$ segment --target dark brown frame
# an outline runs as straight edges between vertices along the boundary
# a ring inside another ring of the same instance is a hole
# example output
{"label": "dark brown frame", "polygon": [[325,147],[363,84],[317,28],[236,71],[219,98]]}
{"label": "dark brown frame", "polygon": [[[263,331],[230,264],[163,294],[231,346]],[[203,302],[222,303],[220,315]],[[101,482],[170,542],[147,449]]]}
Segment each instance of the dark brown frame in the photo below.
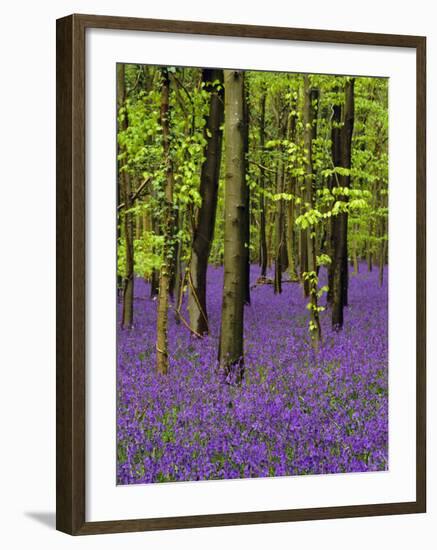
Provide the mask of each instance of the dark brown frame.
{"label": "dark brown frame", "polygon": [[[58,530],[74,535],[249,524],[415,513],[426,512],[426,231],[426,37],[413,36],[255,26],[87,15],[71,15],[57,21],[57,171],[57,370],[56,391],[57,481],[56,486],[57,506],[56,525]],[[253,512],[92,522],[85,522],[85,285],[85,32],[86,28],[98,28],[256,38],[412,48],[416,50],[417,74],[417,119],[416,142],[417,179],[416,183],[417,205],[417,351],[416,372],[417,376],[416,445],[416,501],[409,502]]]}

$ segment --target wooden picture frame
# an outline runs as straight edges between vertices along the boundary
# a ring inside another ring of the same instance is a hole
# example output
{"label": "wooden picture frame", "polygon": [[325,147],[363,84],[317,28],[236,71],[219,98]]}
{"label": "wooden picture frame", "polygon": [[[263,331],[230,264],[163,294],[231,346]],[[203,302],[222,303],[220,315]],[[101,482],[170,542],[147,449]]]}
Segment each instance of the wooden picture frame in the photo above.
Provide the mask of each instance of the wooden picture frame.
{"label": "wooden picture frame", "polygon": [[[426,511],[426,249],[426,41],[425,37],[382,34],[193,22],[87,15],[71,15],[57,21],[57,200],[57,411],[56,429],[57,439],[57,530],[73,535],[281,522],[416,513]],[[417,87],[416,128],[417,272],[416,445],[416,499],[410,502],[250,512],[90,522],[86,522],[85,445],[86,414],[85,397],[85,317],[86,313],[85,278],[86,239],[85,228],[85,168],[86,160],[85,137],[85,32],[90,28],[236,37],[393,47],[413,49],[416,53],[416,81]]]}

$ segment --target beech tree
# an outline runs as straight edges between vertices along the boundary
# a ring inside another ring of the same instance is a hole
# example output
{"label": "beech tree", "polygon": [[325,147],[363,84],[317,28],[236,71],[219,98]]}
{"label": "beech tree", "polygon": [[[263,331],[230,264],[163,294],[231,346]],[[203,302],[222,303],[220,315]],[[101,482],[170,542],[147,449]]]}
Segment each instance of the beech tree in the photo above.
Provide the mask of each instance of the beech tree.
{"label": "beech tree", "polygon": [[[126,160],[119,160],[119,184],[121,192],[120,195],[124,203],[122,220],[125,245],[125,271],[123,279],[123,310],[121,320],[122,327],[128,329],[132,328],[133,322],[134,270],[133,229],[133,222],[131,209],[132,205],[131,194],[132,196],[131,180],[131,176],[126,168]],[[119,126],[121,131],[126,131],[128,126],[128,116],[126,108],[125,64],[117,63],[117,102],[119,115]]]}
{"label": "beech tree", "polygon": [[173,196],[174,180],[172,161],[170,151],[170,132],[169,93],[170,81],[167,68],[163,68],[161,75],[162,80],[161,89],[161,105],[160,116],[165,169],[165,181],[164,194],[162,202],[163,222],[162,232],[164,237],[162,260],[159,275],[159,284],[157,314],[157,332],[156,343],[157,371],[162,374],[166,374],[169,366],[168,351],[168,315],[169,293],[173,255],[174,223]]}
{"label": "beech tree", "polygon": [[[251,199],[250,188],[245,180],[245,203],[243,223],[244,223],[244,303],[249,306],[251,301],[250,294],[250,267],[251,261],[250,248],[251,204]],[[249,142],[249,120],[250,116],[249,111],[249,99],[248,101],[249,92],[247,80],[243,78],[243,130],[244,156],[243,160],[244,164],[244,173],[246,178],[248,170]]]}
{"label": "beech tree", "polygon": [[284,105],[283,95],[280,93],[276,96],[277,104],[275,112],[278,131],[277,159],[276,172],[276,196],[275,229],[275,263],[274,292],[280,294],[282,291],[282,275],[288,265],[286,236],[285,227],[285,202],[283,196],[285,192],[286,179],[285,160],[285,142],[287,135],[289,109],[287,104]]}
{"label": "beech tree", "polygon": [[261,268],[261,278],[265,280],[267,273],[267,269],[268,255],[266,235],[266,208],[265,185],[266,169],[264,165],[265,141],[265,128],[266,106],[266,89],[264,85],[261,90],[260,105],[259,132],[259,145],[260,157],[258,183],[259,187],[259,204],[260,218],[259,241],[259,261]]}
{"label": "beech tree", "polygon": [[201,201],[193,234],[191,257],[188,306],[190,318],[190,325],[193,332],[200,336],[209,332],[206,296],[206,280],[208,263],[214,232],[221,159],[222,147],[222,128],[224,113],[223,71],[206,69],[202,73],[202,81],[210,96],[210,102],[209,111],[205,127],[205,136],[206,144],[204,150],[205,161],[202,166],[199,189]]}
{"label": "beech tree", "polygon": [[297,144],[297,124],[298,120],[297,111],[297,96],[291,89],[291,110],[289,118],[289,137],[292,156],[286,172],[286,178],[288,181],[288,187],[286,190],[289,196],[287,203],[287,234],[285,238],[287,246],[288,269],[290,278],[293,282],[298,280],[296,265],[297,250],[295,222],[296,218],[296,201],[298,182],[297,184],[296,168],[298,164],[296,156]]}
{"label": "beech tree", "polygon": [[244,220],[247,206],[246,193],[244,118],[244,72],[235,70],[224,70],[225,94],[225,172],[226,176],[225,189],[224,256],[224,276],[222,309],[219,350],[219,362],[226,375],[240,382],[243,376],[244,368],[243,335],[244,304],[245,298],[244,285],[245,263],[245,231]]}
{"label": "beech tree", "polygon": [[[343,310],[347,302],[348,280],[348,213],[346,208],[344,211],[338,213],[334,225],[334,229],[333,242],[334,246],[333,263],[333,278],[332,283],[333,287],[332,310],[332,325],[334,329],[338,330],[343,327]],[[340,156],[340,168],[344,169],[339,173],[338,178],[339,184],[337,188],[337,195],[338,199],[344,202],[348,202],[348,191],[350,187],[350,178],[352,143],[352,136],[354,124],[354,79],[351,78],[346,81],[345,88],[345,97],[344,106],[343,125],[341,129],[340,140],[341,147]]]}
{"label": "beech tree", "polygon": [[[341,166],[341,131],[340,127],[341,123],[341,105],[335,102],[332,107],[331,148],[332,164],[335,171],[335,167]],[[333,216],[328,220],[327,243],[327,251],[331,259],[328,269],[328,286],[327,301],[332,303],[333,295],[333,282],[335,261],[333,261],[335,252],[335,246],[334,241],[336,233],[336,223],[338,218]],[[329,176],[329,190],[331,194],[335,186],[337,188],[338,174],[334,172]],[[338,92],[337,88],[334,89],[336,95]]]}
{"label": "beech tree", "polygon": [[[317,135],[317,115],[318,109],[319,91],[314,88],[310,88],[308,75],[304,75],[304,107],[303,114],[304,136],[304,146],[306,157],[305,192],[305,200],[308,213],[311,215],[314,208],[314,177],[313,154],[313,143]],[[307,271],[303,273],[304,280],[308,282],[308,292],[310,300],[309,307],[311,317],[310,322],[310,332],[313,343],[318,347],[321,337],[321,330],[319,317],[318,294],[317,268],[316,247],[316,229],[312,224],[307,228],[306,238],[307,254],[306,258],[307,264]],[[310,215],[307,219],[311,219]]]}

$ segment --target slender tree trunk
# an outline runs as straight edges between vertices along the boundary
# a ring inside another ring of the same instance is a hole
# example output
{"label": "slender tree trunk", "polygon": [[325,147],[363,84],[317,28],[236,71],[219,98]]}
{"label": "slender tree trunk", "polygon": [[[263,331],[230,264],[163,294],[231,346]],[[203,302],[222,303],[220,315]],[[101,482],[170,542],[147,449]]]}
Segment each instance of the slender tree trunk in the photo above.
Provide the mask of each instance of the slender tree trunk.
{"label": "slender tree trunk", "polygon": [[358,260],[357,245],[356,236],[358,233],[359,229],[356,225],[355,228],[355,238],[353,242],[352,251],[352,262],[354,270],[352,274],[357,275],[359,272],[359,264]]}
{"label": "slender tree trunk", "polygon": [[309,297],[309,285],[308,281],[305,277],[305,273],[307,273],[309,269],[308,266],[308,256],[307,229],[301,229],[299,238],[300,240],[300,278],[303,283],[303,291],[305,297]]}
{"label": "slender tree trunk", "polygon": [[357,237],[360,229],[358,224],[354,224],[353,229],[354,227],[354,232],[352,242],[351,261],[351,265],[354,269],[352,275],[358,275],[358,274],[360,270],[360,266],[358,262],[358,248]]}
{"label": "slender tree trunk", "polygon": [[135,217],[135,238],[139,240],[141,237],[141,222],[142,220],[140,214],[136,214]]}
{"label": "slender tree trunk", "polygon": [[382,240],[380,244],[379,265],[379,274],[378,278],[379,282],[379,286],[382,287],[384,278],[384,268],[386,260],[387,248],[387,240],[385,237],[385,225],[384,220],[381,220],[381,238]]}
{"label": "slender tree trunk", "polygon": [[[200,194],[202,202],[198,212],[197,223],[194,231],[189,276],[189,288],[188,307],[190,319],[190,327],[193,332],[200,336],[209,332],[206,296],[207,275],[208,261],[214,233],[221,159],[222,143],[222,127],[224,114],[223,71],[217,70],[205,69],[201,75],[206,89],[210,94],[209,114],[206,121],[205,130],[205,138],[207,142],[204,152],[205,160],[202,166],[200,185]],[[219,86],[212,84],[218,81]]]}
{"label": "slender tree trunk", "polygon": [[[250,293],[250,243],[251,203],[250,190],[249,186],[245,182],[245,198],[244,221],[244,262],[245,266],[244,271],[244,303],[249,306],[251,302]],[[248,173],[249,136],[249,120],[248,83],[244,78],[243,85],[243,101],[244,99],[243,108],[244,151],[244,174]]]}
{"label": "slender tree trunk", "polygon": [[265,186],[264,154],[265,140],[265,119],[266,97],[266,91],[263,89],[260,102],[260,115],[259,138],[261,159],[259,176],[260,198],[260,255],[261,277],[265,278],[267,274],[267,258],[268,254],[267,250],[266,229],[266,199],[264,194]]}
{"label": "slender tree trunk", "polygon": [[[180,309],[182,304],[183,296],[183,285],[185,274],[186,267],[184,262],[182,260],[182,243],[178,242],[176,253],[175,266],[176,271],[175,278],[175,285],[174,289],[176,306],[175,311],[175,317],[176,323],[180,323]],[[178,218],[178,229],[180,230],[184,227],[185,217],[184,212],[180,211]]]}
{"label": "slender tree trunk", "polygon": [[[132,197],[131,181],[130,176],[126,170],[122,170],[120,175],[120,166],[119,168],[120,180],[122,185],[121,194],[124,204],[123,225],[125,244],[125,256],[126,260],[125,271],[125,277],[123,283],[123,301],[122,318],[121,322],[122,328],[129,329],[133,327],[133,318],[134,312],[133,308],[134,288],[134,252],[133,243],[134,231],[132,214],[130,211],[132,204],[131,195]],[[119,110],[125,106],[126,95],[125,84],[125,65],[120,62],[117,66],[117,101]],[[127,113],[125,112],[120,123],[121,130],[126,130],[128,126],[128,122]]]}
{"label": "slender tree trunk", "polygon": [[[274,293],[279,295],[282,291],[282,274],[284,270],[284,255],[283,250],[285,245],[284,240],[284,204],[282,199],[276,202],[275,238],[275,261],[274,284]],[[282,150],[280,150],[280,160],[278,161],[276,193],[283,193],[284,175],[284,169],[282,157]]]}
{"label": "slender tree trunk", "polygon": [[[117,219],[117,250],[121,243],[123,238],[122,227],[123,221],[123,217],[122,213],[119,208],[119,206],[123,201],[121,188],[123,183],[122,177],[120,171],[120,164],[118,161],[117,174],[117,210],[118,214]],[[117,289],[117,298],[123,298],[123,280],[122,276],[119,272],[118,265],[118,256],[117,258],[117,275],[116,279]],[[119,145],[118,148],[117,155],[119,155]]]}
{"label": "slender tree trunk", "polygon": [[[184,268],[182,264],[182,258],[183,248],[181,239],[177,239],[174,248],[174,259],[173,270],[170,289],[170,296],[177,304],[183,277],[184,275]],[[183,231],[185,218],[183,210],[175,210],[174,222],[175,232]],[[176,319],[179,320],[178,314],[176,314]]]}
{"label": "slender tree trunk", "polygon": [[[314,173],[312,155],[312,143],[316,136],[316,126],[317,106],[319,94],[318,90],[309,87],[309,77],[305,74],[304,79],[305,90],[303,119],[304,131],[304,147],[307,155],[305,182],[306,199],[307,207],[310,211],[314,206],[313,185]],[[317,272],[317,267],[315,245],[315,227],[310,227],[307,232],[306,240],[307,248],[307,262],[308,267],[307,278],[309,285],[310,310],[311,322],[310,327],[312,342],[316,348],[321,340],[321,329],[319,317],[317,291],[318,293]]]}
{"label": "slender tree trunk", "polygon": [[163,215],[163,235],[164,237],[162,262],[159,274],[159,288],[157,312],[157,335],[156,346],[157,368],[158,373],[165,374],[168,372],[169,361],[168,356],[168,318],[169,290],[172,272],[174,245],[174,215],[173,192],[173,170],[170,152],[169,96],[169,88],[170,82],[167,68],[162,68],[161,101],[161,110],[160,114],[162,131],[163,149],[166,177],[164,193],[164,203],[162,207]]}
{"label": "slender tree trunk", "polygon": [[379,272],[378,277],[379,287],[383,287],[384,273],[384,266],[385,246],[385,242],[384,240],[381,244],[381,248],[379,258]]}
{"label": "slender tree trunk", "polygon": [[[174,297],[177,278],[180,274],[179,268],[178,261],[180,246],[180,242],[175,239],[173,243],[173,249],[171,255],[173,263],[170,270],[171,274],[169,285],[169,296],[172,302],[174,302],[175,296]],[[175,210],[173,219],[174,227],[179,229],[179,214],[178,210]]]}
{"label": "slender tree trunk", "polygon": [[[287,226],[288,232],[286,240],[287,244],[288,268],[290,279],[297,282],[298,278],[296,268],[296,252],[295,221],[295,199],[297,183],[295,176],[288,174],[288,193],[294,197],[287,201]],[[290,122],[290,138],[291,142],[296,143],[297,103],[295,99],[292,105],[292,112]]]}
{"label": "slender tree trunk", "polygon": [[[159,292],[159,270],[153,269],[152,271],[150,285],[150,298],[153,299],[157,297]],[[161,232],[158,221],[152,213],[151,221],[151,225],[152,231],[154,235],[159,236]]]}
{"label": "slender tree trunk", "polygon": [[276,212],[272,209],[269,216],[266,215],[267,225],[267,268],[271,270],[274,254],[274,238],[273,240],[274,234],[275,220],[276,216]]}
{"label": "slender tree trunk", "polygon": [[[289,200],[287,206],[287,226],[288,232],[287,239],[287,246],[288,268],[290,279],[292,281],[298,281],[298,278],[296,266],[296,235],[294,226],[296,217],[295,212],[295,198]],[[288,192],[293,195],[295,195],[296,183],[295,178],[290,178]]]}
{"label": "slender tree trunk", "polygon": [[[334,246],[335,251],[334,258],[333,295],[332,320],[332,325],[335,330],[340,330],[343,326],[343,309],[347,304],[348,276],[348,261],[347,240],[348,218],[347,213],[342,213],[337,216],[335,223]],[[341,167],[350,169],[351,165],[352,142],[352,138],[354,122],[354,79],[350,78],[346,83],[345,88],[345,101],[343,121],[343,125],[341,129]],[[340,188],[350,188],[350,175],[339,175]],[[347,200],[347,195],[341,195],[337,198],[346,202]]]}
{"label": "slender tree trunk", "polygon": [[[331,153],[333,166],[337,167],[341,165],[341,130],[340,126],[341,122],[341,106],[337,103],[333,105],[333,111],[331,133]],[[336,223],[337,219],[333,216],[331,216],[328,226],[329,227],[327,240],[328,248],[328,254],[331,259],[328,269],[328,285],[327,302],[331,304],[333,300],[334,286],[335,250],[335,238],[337,231]],[[330,179],[329,183],[329,187],[332,193],[333,188],[338,186],[339,177],[337,174],[333,174]]]}
{"label": "slender tree trunk", "polygon": [[342,287],[341,285],[343,307],[347,307],[349,305],[348,302],[349,275],[348,254],[349,247],[348,242],[349,238],[348,231],[348,213],[343,214],[344,218],[344,245],[344,250],[342,258]]}
{"label": "slender tree trunk", "polygon": [[[275,215],[274,238],[274,293],[278,294],[282,292],[282,278],[283,266],[282,262],[283,258],[282,250],[283,246],[283,226],[284,222],[283,205],[283,199],[276,201],[275,205],[276,209]],[[275,189],[277,195],[283,193],[284,170],[282,141],[284,137],[283,123],[280,114],[282,108],[280,95],[276,97],[277,102],[276,115],[276,128],[279,130],[277,135],[279,142],[277,149],[276,178]]]}
{"label": "slender tree trunk", "polygon": [[[299,237],[300,259],[300,279],[303,285],[303,293],[305,298],[308,298],[310,294],[310,289],[309,282],[305,275],[309,271],[308,258],[308,230],[301,228]],[[306,209],[305,203],[307,198],[307,179],[305,176],[302,182],[299,182],[301,203],[300,208],[300,214],[302,215]],[[305,104],[307,91],[306,87],[307,83],[307,79],[305,76],[304,81],[304,87],[303,91],[304,99],[304,113],[305,111]],[[305,139],[308,141],[308,135],[306,139],[305,137],[305,122],[303,131],[304,149],[305,147]],[[307,119],[310,115],[308,109],[307,111]]]}
{"label": "slender tree trunk", "polygon": [[144,210],[142,216],[142,234],[144,235],[150,232],[151,228],[150,223],[150,218],[147,210]]}
{"label": "slender tree trunk", "polygon": [[[141,236],[142,241],[146,241],[148,237],[149,229],[148,209],[144,209],[143,210],[140,216]],[[149,278],[149,273],[146,271],[142,273],[143,278],[146,283],[149,283],[150,279]],[[147,202],[147,197],[145,197],[143,201]]]}
{"label": "slender tree trunk", "polygon": [[151,279],[150,294],[150,298],[153,299],[157,297],[159,292],[159,271],[155,269],[152,270]]}
{"label": "slender tree trunk", "polygon": [[244,220],[246,204],[246,190],[244,148],[244,75],[243,71],[224,70],[225,92],[225,154],[226,174],[225,197],[224,250],[224,280],[219,355],[219,362],[229,381],[239,383],[243,376],[244,368],[243,345],[244,300],[245,299],[244,284],[245,255],[244,246],[245,233],[244,228]]}
{"label": "slender tree trunk", "polygon": [[[276,201],[275,238],[275,266],[274,289],[275,294],[282,292],[282,274],[288,266],[288,261],[286,237],[285,224],[285,206],[283,198]],[[280,142],[278,146],[278,158],[276,172],[276,194],[283,194],[285,191],[285,178],[286,174],[284,162],[284,149],[283,140],[287,137],[288,119],[288,109],[283,108],[283,99],[280,93],[277,97],[277,108],[276,125],[278,129],[278,137]]]}
{"label": "slender tree trunk", "polygon": [[369,238],[367,245],[367,264],[368,272],[372,272],[373,268],[372,253],[370,241],[370,239]]}

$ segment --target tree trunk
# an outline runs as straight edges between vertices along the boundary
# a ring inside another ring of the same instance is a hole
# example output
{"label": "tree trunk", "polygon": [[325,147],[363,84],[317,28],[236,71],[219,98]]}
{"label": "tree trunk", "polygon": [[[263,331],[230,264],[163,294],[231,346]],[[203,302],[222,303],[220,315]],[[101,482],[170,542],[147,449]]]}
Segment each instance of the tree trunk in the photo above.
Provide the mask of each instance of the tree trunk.
{"label": "tree trunk", "polygon": [[[296,268],[296,252],[295,221],[295,199],[297,183],[295,176],[288,174],[288,187],[287,192],[294,197],[287,201],[287,227],[288,231],[286,240],[287,244],[288,268],[290,279],[297,282],[298,278]],[[290,138],[291,142],[296,143],[297,103],[294,99],[292,106],[292,112],[290,122]]]}
{"label": "tree trunk", "polygon": [[[273,240],[274,234],[274,230],[276,214],[273,208],[268,217],[266,213],[267,229],[267,268],[270,270],[272,266],[272,263],[274,255],[274,238]],[[276,182],[276,175],[275,180]]]}
{"label": "tree trunk", "polygon": [[[303,293],[305,298],[308,298],[310,294],[309,282],[305,275],[309,271],[308,262],[308,230],[301,228],[299,238],[300,259],[299,264],[300,269],[299,271],[300,279],[303,285]],[[303,181],[299,182],[300,198],[301,198],[300,211],[301,216],[305,211],[305,204],[307,192],[307,187],[306,178],[304,177]],[[307,78],[304,78],[304,103],[305,101],[305,97],[307,93],[306,86],[307,82]],[[305,147],[305,126],[304,128],[304,149]],[[307,110],[307,119],[310,116]],[[304,110],[305,112],[305,105]]]}
{"label": "tree trunk", "polygon": [[299,244],[300,252],[300,278],[303,284],[303,291],[305,297],[309,297],[309,286],[308,281],[305,277],[305,275],[308,271],[308,254],[307,233],[307,229],[301,229],[299,238],[300,242]]}
{"label": "tree trunk", "polygon": [[378,279],[379,283],[379,287],[383,287],[384,273],[384,268],[386,260],[387,248],[387,240],[385,237],[385,224],[383,218],[381,221],[381,238],[382,240],[380,244],[379,267],[379,274]]}
{"label": "tree trunk", "polygon": [[167,68],[163,68],[161,75],[162,80],[161,89],[161,108],[160,115],[162,131],[163,151],[166,176],[164,194],[164,202],[162,206],[163,218],[163,237],[164,235],[162,262],[159,274],[159,288],[157,312],[157,335],[156,346],[157,368],[158,373],[165,374],[168,372],[169,361],[168,356],[168,317],[169,291],[173,261],[172,256],[174,252],[174,216],[173,193],[173,170],[170,152],[169,98],[169,77]]}
{"label": "tree trunk", "polygon": [[[186,272],[186,268],[185,264],[182,260],[182,243],[178,241],[178,245],[176,250],[175,269],[176,270],[174,280],[175,278],[175,284],[174,288],[176,308],[175,309],[175,317],[176,323],[180,323],[180,310],[182,305],[183,295],[183,286]],[[179,212],[178,221],[178,230],[182,230],[184,226],[185,216],[183,211]]]}
{"label": "tree trunk", "polygon": [[[332,315],[332,327],[336,330],[340,330],[343,326],[343,308],[347,305],[348,283],[348,251],[347,240],[348,218],[347,213],[339,213],[335,221],[334,248],[333,300]],[[352,138],[354,122],[354,79],[350,78],[346,83],[345,88],[345,100],[343,121],[343,125],[341,129],[341,167],[350,169],[351,165],[352,142]],[[339,175],[339,184],[341,188],[350,188],[350,175]],[[341,195],[336,198],[345,202],[347,201],[347,195]]]}
{"label": "tree trunk", "polygon": [[[245,265],[244,272],[244,303],[249,306],[251,302],[250,293],[250,234],[251,212],[251,199],[249,186],[245,183],[245,199],[244,222],[244,253],[245,257],[244,261]],[[242,86],[244,86],[243,97],[244,102],[243,107],[244,122],[243,126],[244,132],[244,174],[248,173],[249,138],[249,107],[248,98],[249,94],[248,83],[245,79]]]}
{"label": "tree trunk", "polygon": [[[333,105],[333,113],[331,131],[331,149],[332,163],[335,168],[341,165],[341,130],[340,126],[341,122],[341,106],[337,103]],[[328,269],[328,285],[327,302],[332,304],[333,300],[334,286],[335,247],[334,242],[337,229],[336,226],[336,217],[331,216],[328,226],[327,246],[328,250],[328,254],[331,259]],[[332,193],[333,188],[338,186],[339,177],[337,174],[333,174],[330,178],[329,183],[329,187]]]}
{"label": "tree trunk", "polygon": [[[354,271],[353,270],[353,275],[358,275],[359,271],[359,266],[357,248],[357,243],[355,238],[352,249],[352,263]],[[358,230],[356,227],[356,232],[358,232]]]}
{"label": "tree trunk", "polygon": [[[276,201],[275,237],[275,261],[274,284],[274,293],[279,295],[282,291],[282,274],[284,270],[284,249],[285,245],[284,240],[285,231],[284,230],[284,203],[283,199]],[[280,156],[278,163],[276,193],[283,193],[284,191],[283,187],[284,183],[284,168],[281,147],[279,152]]]}
{"label": "tree trunk", "polygon": [[[118,212],[117,221],[117,227],[116,231],[117,235],[117,250],[121,244],[123,237],[122,228],[123,218],[121,210],[118,206],[123,202],[122,191],[121,187],[123,183],[122,178],[120,171],[120,162],[118,161],[117,170],[117,214]],[[117,298],[123,298],[123,276],[119,273],[118,264],[118,252],[117,254],[117,274],[116,278],[117,294]],[[119,146],[117,143],[117,157],[120,153]]]}
{"label": "tree trunk", "polygon": [[[180,241],[175,239],[173,243],[173,249],[171,255],[172,258],[171,275],[169,283],[169,297],[173,303],[175,299],[175,290],[177,278],[180,274],[178,262],[178,258],[180,255],[180,248],[181,244]],[[175,229],[179,227],[179,214],[178,210],[174,210],[174,216],[173,221]]]}
{"label": "tree trunk", "polygon": [[139,240],[141,238],[142,232],[141,234],[142,226],[141,228],[142,220],[142,219],[140,214],[136,214],[135,217],[135,238]]}
{"label": "tree trunk", "polygon": [[[150,284],[150,298],[153,299],[157,297],[159,292],[159,270],[153,269],[152,271]],[[156,219],[155,215],[151,214],[151,225],[152,231],[154,235],[159,236],[161,232],[158,221]]]}
{"label": "tree trunk", "polygon": [[349,247],[348,242],[349,238],[348,231],[348,213],[343,214],[344,218],[344,223],[345,227],[344,232],[344,250],[342,258],[343,261],[342,266],[343,275],[342,273],[342,288],[341,286],[342,293],[342,297],[343,307],[348,307],[348,298],[349,276],[348,253]]}
{"label": "tree trunk", "polygon": [[220,366],[226,375],[229,382],[241,382],[244,370],[243,343],[244,301],[245,297],[244,287],[245,253],[244,247],[245,231],[244,223],[246,204],[246,192],[244,145],[244,71],[224,70],[225,92],[225,145],[226,173],[224,239],[224,280],[219,355]]}
{"label": "tree trunk", "polygon": [[[275,266],[274,289],[275,294],[282,292],[282,274],[288,266],[288,260],[286,236],[285,225],[285,208],[284,199],[276,200],[275,241]],[[283,194],[285,191],[285,177],[286,173],[284,163],[284,154],[285,154],[283,142],[287,137],[288,121],[288,109],[283,106],[284,101],[280,93],[277,97],[278,100],[276,114],[276,125],[278,129],[278,137],[280,142],[278,146],[278,159],[276,171],[276,194]]]}
{"label": "tree trunk", "polygon": [[[198,212],[197,223],[194,231],[189,276],[189,288],[188,307],[190,319],[190,329],[199,336],[209,333],[206,297],[207,273],[208,261],[214,233],[222,147],[222,128],[224,114],[223,95],[223,71],[217,70],[205,69],[202,74],[202,78],[205,85],[205,89],[210,92],[209,114],[206,121],[204,136],[207,142],[204,152],[205,159],[201,169],[200,192],[202,203]],[[219,89],[213,83],[219,81]]]}
{"label": "tree trunk", "polygon": [[[305,87],[303,120],[304,132],[304,148],[306,152],[306,163],[305,186],[307,208],[310,210],[314,208],[313,185],[314,173],[312,155],[312,147],[313,141],[316,137],[316,126],[317,106],[319,95],[318,89],[309,88],[309,78],[307,74],[304,77],[304,87]],[[315,245],[315,227],[308,227],[306,238],[307,250],[307,261],[308,269],[306,277],[309,284],[310,312],[310,326],[311,338],[314,346],[317,347],[321,339],[321,329],[319,317],[317,291],[318,293],[317,272],[317,267]]]}
{"label": "tree trunk", "polygon": [[[119,164],[119,169],[121,188],[121,194],[124,204],[123,225],[125,244],[125,277],[123,283],[123,302],[121,326],[126,329],[132,328],[134,311],[133,309],[134,287],[134,242],[133,244],[134,231],[132,214],[130,210],[132,206],[132,194],[130,174],[125,170],[120,171],[121,167]],[[125,84],[125,65],[120,62],[117,66],[117,102],[119,110],[125,106],[126,95]],[[125,112],[120,123],[121,130],[126,130],[128,126],[127,112]]]}
{"label": "tree trunk", "polygon": [[264,154],[265,140],[265,120],[266,98],[266,91],[263,89],[260,102],[260,121],[259,132],[260,154],[261,159],[259,176],[260,198],[259,202],[260,210],[260,243],[259,247],[260,251],[261,278],[265,278],[267,274],[267,258],[268,254],[267,250],[266,227],[266,199],[264,194],[265,186]]}
{"label": "tree trunk", "polygon": [[370,240],[369,238],[367,245],[367,262],[368,272],[372,272],[373,268],[372,253],[370,242]]}

